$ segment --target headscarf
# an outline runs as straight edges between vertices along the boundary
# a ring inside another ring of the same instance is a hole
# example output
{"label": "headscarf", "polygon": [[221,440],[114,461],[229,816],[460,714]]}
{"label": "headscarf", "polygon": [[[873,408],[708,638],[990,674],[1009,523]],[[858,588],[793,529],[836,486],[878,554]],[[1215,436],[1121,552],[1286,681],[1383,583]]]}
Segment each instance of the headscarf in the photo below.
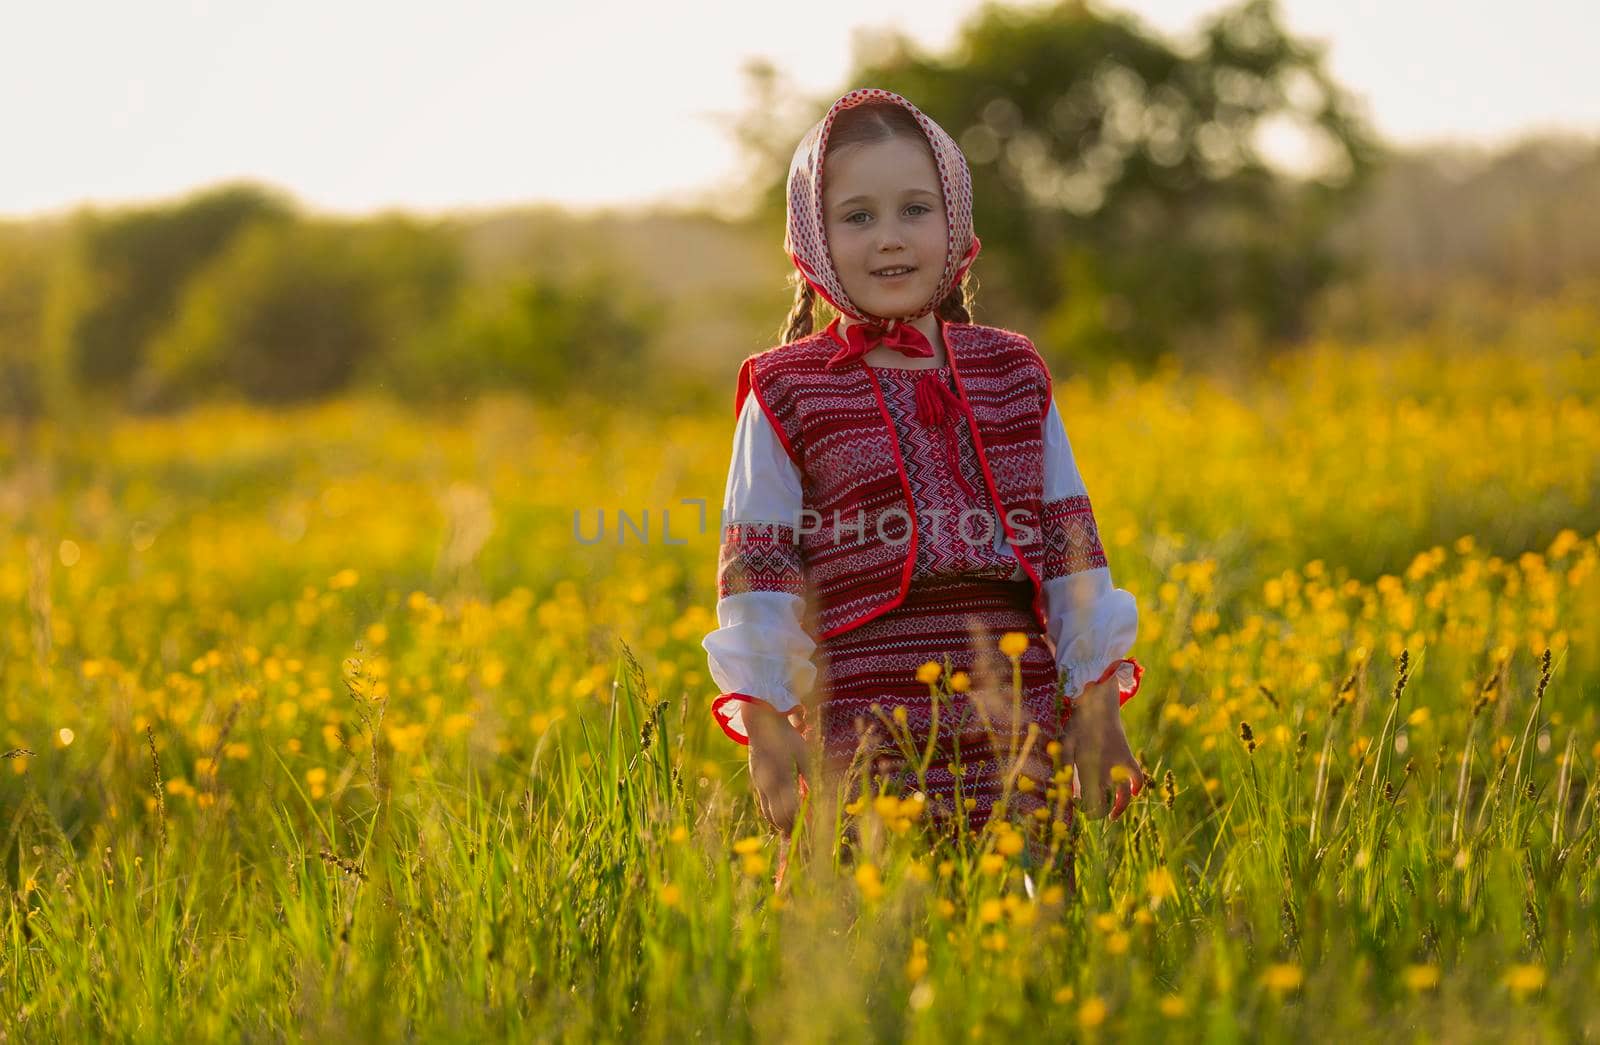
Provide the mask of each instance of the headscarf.
{"label": "headscarf", "polygon": [[[853,341],[864,339],[849,355],[856,358],[882,340],[897,340],[897,322],[865,313],[849,299],[833,265],[828,246],[823,199],[823,162],[831,126],[839,113],[867,102],[889,102],[911,112],[929,143],[937,171],[949,226],[947,251],[942,276],[933,296],[910,318],[918,318],[933,311],[960,282],[982,246],[973,230],[971,180],[968,165],[957,144],[941,127],[902,96],[883,89],[863,88],[851,91],[833,103],[825,116],[804,135],[793,156],[787,182],[788,215],[784,247],[794,264],[819,295],[840,312],[866,328],[858,334],[855,325],[847,329]],[[908,322],[903,327],[921,337]]]}

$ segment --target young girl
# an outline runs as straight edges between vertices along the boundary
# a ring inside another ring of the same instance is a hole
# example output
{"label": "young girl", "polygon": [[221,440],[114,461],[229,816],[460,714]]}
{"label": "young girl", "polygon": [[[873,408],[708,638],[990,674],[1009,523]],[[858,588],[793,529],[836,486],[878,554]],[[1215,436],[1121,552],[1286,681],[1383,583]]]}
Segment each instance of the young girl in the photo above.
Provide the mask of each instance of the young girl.
{"label": "young girl", "polygon": [[[970,322],[963,279],[981,247],[973,229],[970,171],[955,141],[909,101],[888,91],[862,88],[840,98],[800,142],[789,171],[786,249],[797,268],[797,297],[782,345],[744,359],[737,376],[735,440],[725,496],[716,628],[702,641],[719,694],[711,710],[729,737],[748,746],[752,787],[763,817],[784,836],[776,882],[781,888],[795,814],[808,790],[853,780],[846,772],[866,766],[876,789],[919,790],[935,823],[978,830],[996,813],[1027,827],[1028,859],[1039,859],[1049,835],[1033,811],[1049,804],[1055,762],[1074,765],[1073,791],[1085,816],[1118,815],[1144,782],[1121,726],[1119,708],[1139,687],[1143,667],[1125,655],[1137,635],[1137,605],[1131,594],[1114,586],[1043,360],[1026,336]],[[890,734],[907,729],[920,754],[932,741],[933,759],[919,782]],[[1019,710],[995,733],[996,710],[1012,705],[1013,664],[995,650],[1006,636],[1022,689]],[[931,660],[952,673],[937,708],[930,692]],[[839,314],[821,333],[812,330],[817,295]],[[1039,733],[1019,768],[1015,741],[1032,723]],[[1003,700],[974,682],[997,677]],[[820,764],[808,754],[812,737],[820,740]]]}

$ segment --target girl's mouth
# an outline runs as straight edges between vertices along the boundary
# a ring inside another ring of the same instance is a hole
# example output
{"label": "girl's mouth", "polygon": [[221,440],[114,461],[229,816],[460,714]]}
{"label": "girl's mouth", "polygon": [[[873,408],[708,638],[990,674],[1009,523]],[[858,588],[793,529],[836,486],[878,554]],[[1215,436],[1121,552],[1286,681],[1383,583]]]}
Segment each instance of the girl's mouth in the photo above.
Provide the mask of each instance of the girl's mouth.
{"label": "girl's mouth", "polygon": [[872,275],[878,278],[891,281],[898,281],[907,278],[917,270],[912,266],[892,266],[873,271]]}

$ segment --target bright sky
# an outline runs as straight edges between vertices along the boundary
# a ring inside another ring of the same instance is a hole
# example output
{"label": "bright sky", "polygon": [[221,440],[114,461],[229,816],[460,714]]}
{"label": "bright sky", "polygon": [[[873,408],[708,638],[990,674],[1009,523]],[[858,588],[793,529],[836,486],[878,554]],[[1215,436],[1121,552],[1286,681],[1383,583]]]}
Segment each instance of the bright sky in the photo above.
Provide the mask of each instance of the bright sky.
{"label": "bright sky", "polygon": [[[285,189],[309,209],[364,213],[393,206],[419,211],[552,201],[580,207],[702,195],[740,170],[736,150],[713,116],[743,108],[742,61],[765,56],[807,93],[833,94],[848,66],[853,27],[899,26],[932,49],[946,45],[975,0],[808,0],[804,5],[686,0],[667,5],[614,0],[417,3],[406,0],[91,3],[58,0],[14,6],[0,40],[0,217],[59,211],[78,203],[168,199],[221,180],[245,176]],[[1290,31],[1327,41],[1332,74],[1364,99],[1380,132],[1401,143],[1450,137],[1493,144],[1535,128],[1600,133],[1600,87],[1592,63],[1600,16],[1586,0],[1528,0],[1511,6],[1472,0],[1280,0]],[[1120,5],[1167,33],[1181,33],[1221,5],[1214,0],[1128,0]]]}

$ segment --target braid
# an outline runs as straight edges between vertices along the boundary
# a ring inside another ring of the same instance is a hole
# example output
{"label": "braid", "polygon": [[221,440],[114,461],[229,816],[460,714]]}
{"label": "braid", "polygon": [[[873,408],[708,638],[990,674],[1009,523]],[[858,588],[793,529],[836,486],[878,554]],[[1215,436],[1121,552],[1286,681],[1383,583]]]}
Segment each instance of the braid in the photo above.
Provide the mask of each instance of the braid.
{"label": "braid", "polygon": [[972,319],[969,309],[970,304],[967,285],[971,275],[963,277],[961,283],[954,287],[938,305],[936,311],[937,315],[946,322],[971,323]]}
{"label": "braid", "polygon": [[796,285],[795,302],[780,333],[783,343],[789,343],[805,337],[812,333],[814,321],[813,317],[816,294],[811,285],[799,272],[791,273],[790,281]]}

